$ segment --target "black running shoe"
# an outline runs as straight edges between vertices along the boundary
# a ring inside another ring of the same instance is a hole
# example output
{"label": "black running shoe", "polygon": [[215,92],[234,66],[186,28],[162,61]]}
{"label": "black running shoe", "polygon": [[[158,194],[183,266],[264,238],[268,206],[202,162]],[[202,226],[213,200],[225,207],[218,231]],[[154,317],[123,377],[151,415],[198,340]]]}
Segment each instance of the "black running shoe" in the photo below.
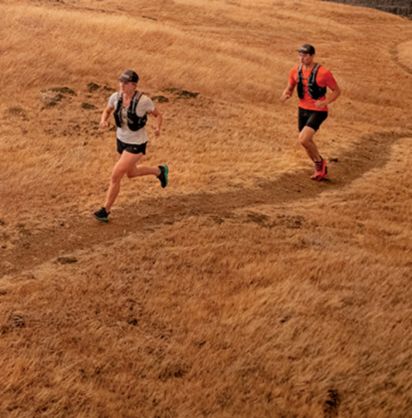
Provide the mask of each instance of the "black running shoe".
{"label": "black running shoe", "polygon": [[105,208],[103,206],[102,208],[95,212],[94,213],[95,218],[99,221],[102,222],[106,223],[110,220],[108,219],[110,212],[107,212]]}
{"label": "black running shoe", "polygon": [[159,180],[162,188],[165,188],[168,184],[168,174],[169,170],[167,165],[165,164],[159,166],[160,172],[160,173],[157,177]]}

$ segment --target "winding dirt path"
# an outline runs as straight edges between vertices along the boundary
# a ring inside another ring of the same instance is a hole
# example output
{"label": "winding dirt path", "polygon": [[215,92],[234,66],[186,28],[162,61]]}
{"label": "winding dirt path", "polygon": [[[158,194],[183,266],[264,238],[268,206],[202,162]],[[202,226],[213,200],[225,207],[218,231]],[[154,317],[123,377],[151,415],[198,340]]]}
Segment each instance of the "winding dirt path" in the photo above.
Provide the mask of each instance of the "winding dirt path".
{"label": "winding dirt path", "polygon": [[0,264],[6,262],[8,266],[7,271],[1,274],[18,274],[32,269],[36,266],[65,254],[69,255],[82,250],[144,230],[149,231],[161,226],[178,222],[188,217],[211,215],[218,220],[231,216],[231,211],[259,204],[272,204],[277,206],[294,201],[315,198],[322,192],[341,188],[349,184],[373,168],[382,167],[388,161],[391,147],[398,139],[411,136],[412,132],[405,131],[401,133],[383,132],[366,135],[347,153],[340,156],[338,162],[330,162],[331,180],[327,182],[313,182],[308,179],[309,172],[305,170],[291,173],[285,173],[275,179],[257,183],[254,188],[216,193],[201,192],[184,195],[175,194],[160,198],[147,199],[139,203],[139,211],[148,215],[142,216],[136,215],[136,206],[132,205],[120,210],[116,210],[116,217],[108,224],[100,224],[94,220],[92,216],[79,219],[72,217],[66,221],[72,228],[63,228],[58,226],[33,233],[29,238],[21,238],[17,245],[18,250],[6,250],[0,253]]}

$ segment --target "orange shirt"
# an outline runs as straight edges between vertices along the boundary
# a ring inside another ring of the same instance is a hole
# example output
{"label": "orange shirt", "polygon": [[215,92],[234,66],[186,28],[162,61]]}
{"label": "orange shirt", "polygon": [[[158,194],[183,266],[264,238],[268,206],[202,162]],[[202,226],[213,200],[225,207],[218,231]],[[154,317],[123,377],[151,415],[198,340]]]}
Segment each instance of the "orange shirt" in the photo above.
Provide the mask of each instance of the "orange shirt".
{"label": "orange shirt", "polygon": [[[328,110],[326,106],[322,108],[315,107],[315,100],[310,95],[308,91],[308,80],[312,70],[310,69],[305,70],[305,66],[302,66],[302,74],[304,90],[304,98],[299,100],[299,107],[307,110],[326,111]],[[333,90],[336,88],[337,84],[331,72],[322,66],[321,65],[316,76],[316,83],[321,87],[327,87]],[[297,86],[298,78],[298,72],[299,64],[296,64],[291,70],[289,74],[289,84],[293,87]],[[325,96],[318,99],[321,100],[325,100]]]}

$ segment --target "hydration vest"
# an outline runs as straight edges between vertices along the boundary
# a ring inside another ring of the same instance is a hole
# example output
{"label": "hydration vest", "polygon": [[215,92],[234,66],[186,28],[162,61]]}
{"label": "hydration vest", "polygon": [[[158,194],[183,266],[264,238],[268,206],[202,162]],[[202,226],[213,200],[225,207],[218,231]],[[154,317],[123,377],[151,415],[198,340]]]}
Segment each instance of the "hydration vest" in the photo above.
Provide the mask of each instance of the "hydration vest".
{"label": "hydration vest", "polygon": [[[129,106],[127,110],[127,124],[130,130],[136,131],[144,127],[147,121],[147,115],[141,116],[136,115],[136,108],[139,101],[143,93],[139,92],[135,92],[132,98]],[[121,127],[123,122],[122,117],[122,113],[123,95],[119,92],[119,97],[116,108],[114,112],[114,116],[117,127]]]}
{"label": "hydration vest", "polygon": [[[310,75],[308,79],[308,90],[309,94],[312,98],[316,100],[324,96],[325,96],[327,90],[326,87],[321,87],[317,84],[316,79],[317,74],[321,64],[316,64],[312,70]],[[298,69],[297,91],[300,99],[303,99],[304,95],[303,75],[302,70],[302,65],[300,65]]]}

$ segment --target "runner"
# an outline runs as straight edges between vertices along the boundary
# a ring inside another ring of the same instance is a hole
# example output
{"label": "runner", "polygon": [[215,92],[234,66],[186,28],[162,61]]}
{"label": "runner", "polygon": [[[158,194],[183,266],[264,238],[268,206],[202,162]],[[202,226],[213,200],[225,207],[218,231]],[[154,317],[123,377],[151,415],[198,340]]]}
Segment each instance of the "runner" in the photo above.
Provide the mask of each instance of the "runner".
{"label": "runner", "polygon": [[[326,69],[322,66],[314,62],[315,54],[315,47],[309,44],[304,44],[298,50],[300,62],[292,68],[289,74],[288,84],[281,97],[281,101],[285,102],[291,97],[296,86],[299,98],[298,111],[298,121],[299,135],[298,140],[305,149],[309,157],[314,163],[315,167],[315,171],[311,178],[320,181],[327,178],[327,163],[321,156],[316,145],[313,140],[314,135],[324,121],[328,116],[328,105],[336,100],[339,96],[341,92],[339,87],[331,72]],[[331,94],[326,98],[327,87],[331,90]]]}
{"label": "runner", "polygon": [[95,218],[102,222],[108,222],[111,209],[119,193],[121,181],[125,174],[129,178],[150,175],[156,176],[160,180],[161,187],[165,188],[168,183],[168,166],[164,164],[157,167],[147,167],[138,165],[142,160],[145,154],[148,141],[145,125],[147,120],[147,115],[152,115],[157,118],[157,124],[154,135],[159,136],[162,123],[162,116],[149,97],[136,90],[139,78],[136,72],[132,70],[125,70],[119,78],[119,92],[113,93],[110,97],[108,103],[101,116],[100,127],[105,128],[109,127],[109,117],[113,113],[117,128],[116,133],[117,151],[120,156],[112,171],[110,183],[105,202],[103,207],[94,213]]}

